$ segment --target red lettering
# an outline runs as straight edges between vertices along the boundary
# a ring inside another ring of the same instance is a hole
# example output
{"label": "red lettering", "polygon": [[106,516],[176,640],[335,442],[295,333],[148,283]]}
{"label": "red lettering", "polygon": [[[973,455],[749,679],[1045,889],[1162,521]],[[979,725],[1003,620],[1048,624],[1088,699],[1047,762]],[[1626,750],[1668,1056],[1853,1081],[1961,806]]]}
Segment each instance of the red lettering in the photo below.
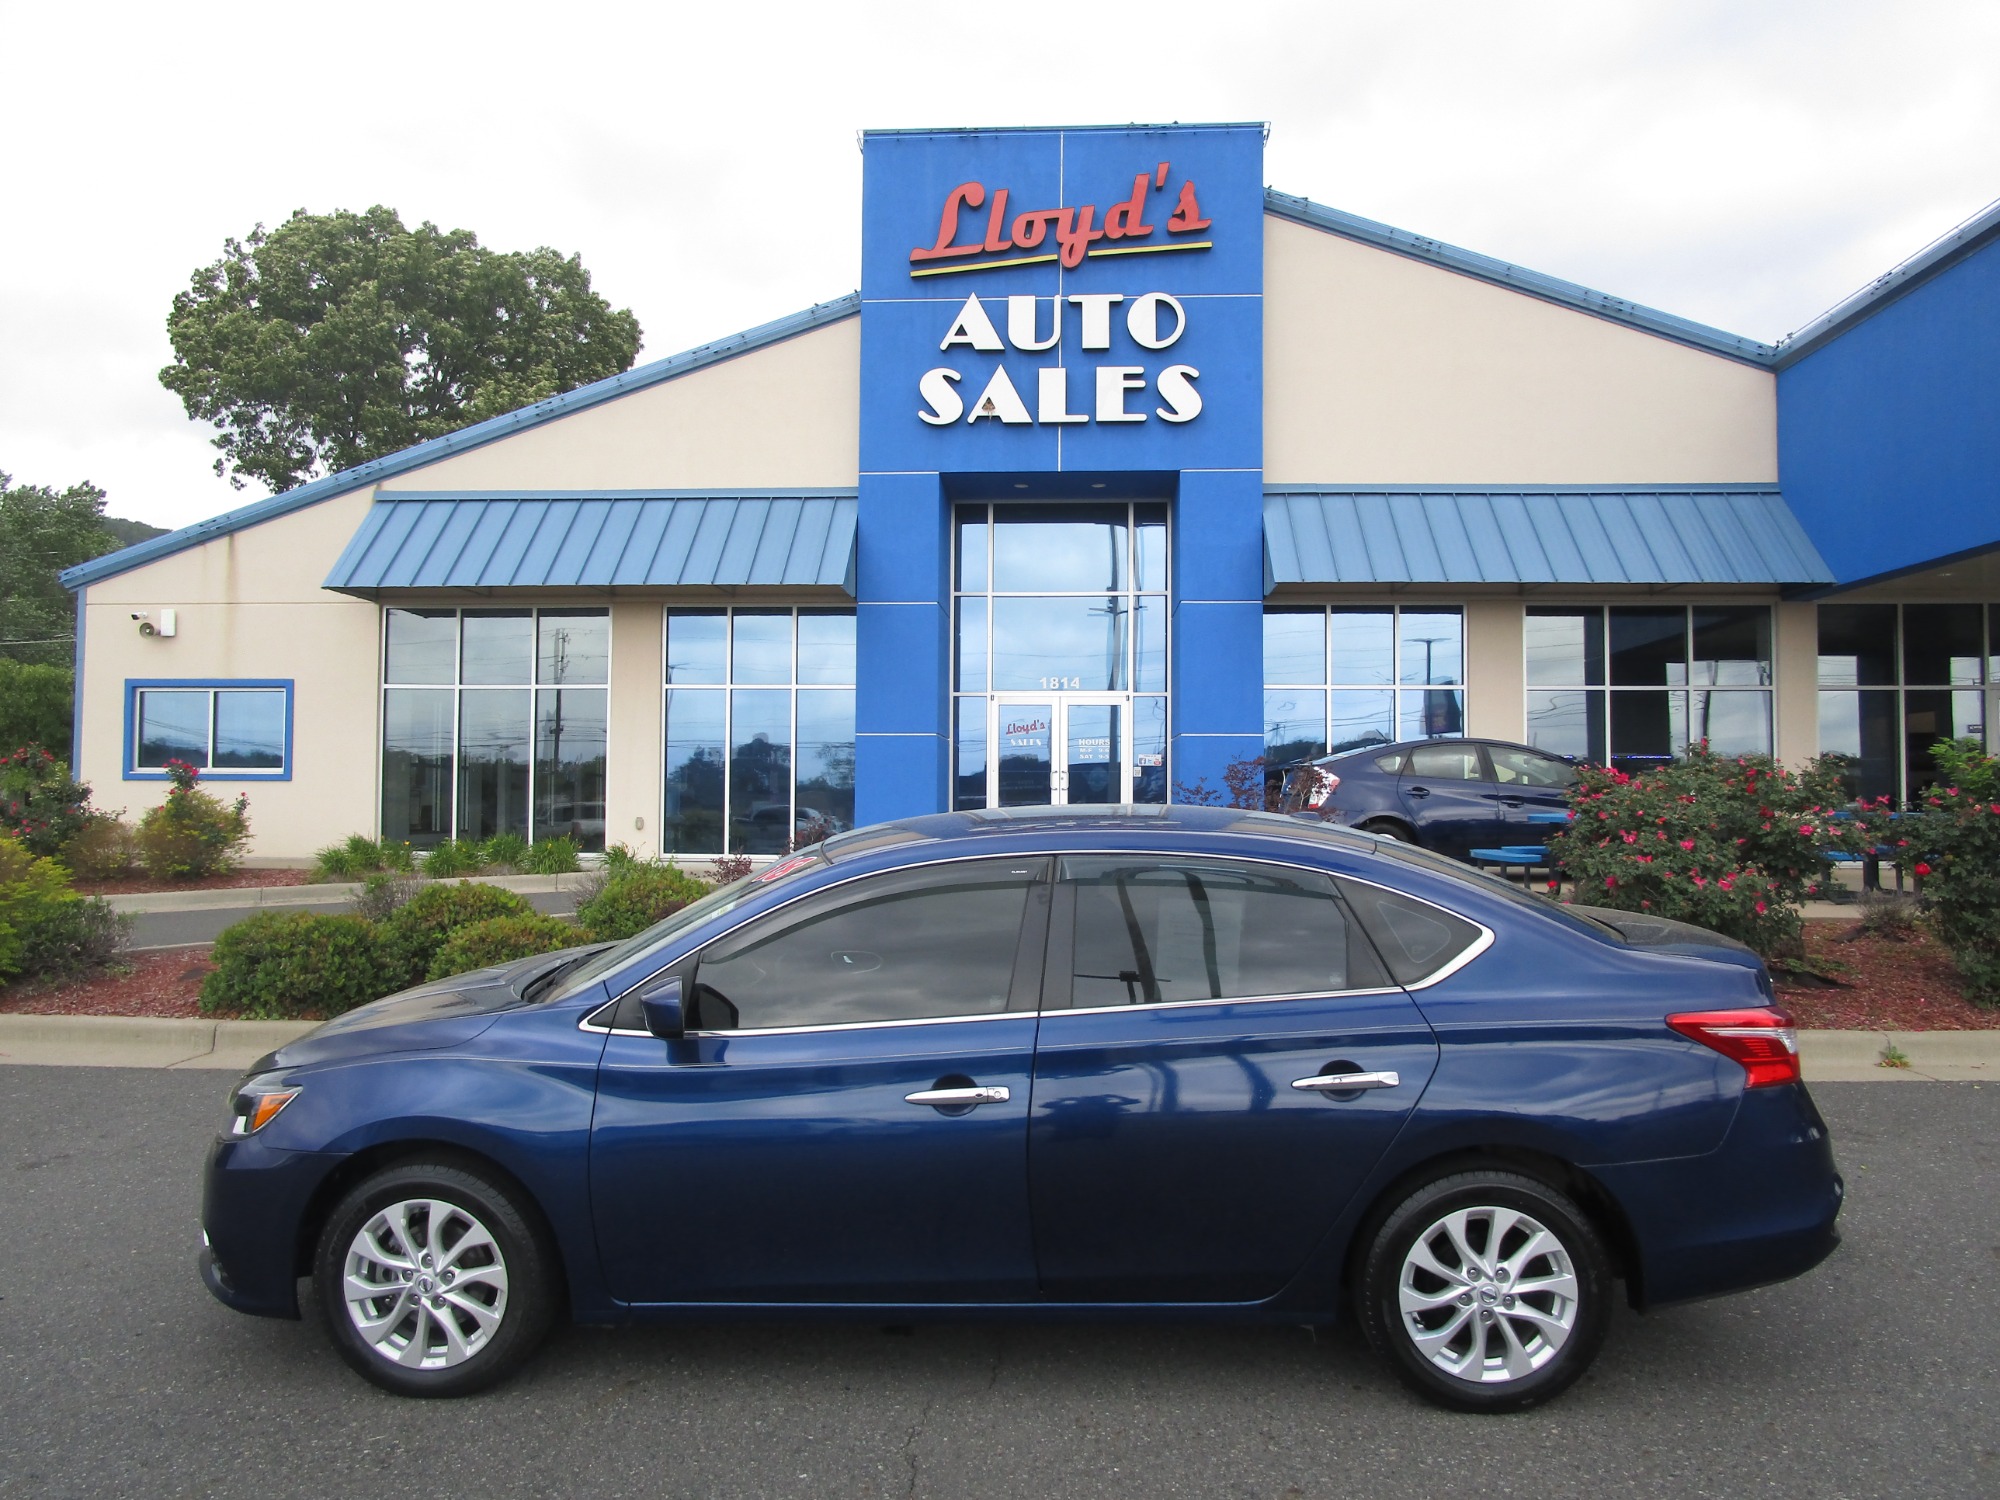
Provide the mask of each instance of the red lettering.
{"label": "red lettering", "polygon": [[1170,233],[1182,233],[1203,230],[1211,227],[1211,221],[1201,216],[1194,185],[1191,180],[1184,183],[1175,209],[1168,222],[1167,228]]}
{"label": "red lettering", "polygon": [[[1061,248],[1061,264],[1068,269],[1080,265],[1089,244],[1105,237],[1105,230],[1092,227],[1096,211],[1095,205],[1086,205],[1076,210],[1062,209],[1056,232]],[[1073,230],[1071,220],[1072,211],[1075,217]]]}
{"label": "red lettering", "polygon": [[1150,234],[1154,226],[1143,222],[1147,187],[1147,173],[1135,175],[1131,197],[1112,206],[1106,214],[1103,233],[1107,239],[1138,238]]}
{"label": "red lettering", "polygon": [[982,249],[986,252],[1000,252],[1013,247],[1005,233],[1006,223],[1006,208],[1010,191],[1005,187],[994,190],[985,240]]}
{"label": "red lettering", "polygon": [[1015,218],[1011,232],[1016,248],[1031,249],[1041,246],[1050,225],[1057,225],[1058,240],[1067,232],[1069,220],[1074,211],[1070,209],[1026,211]]}
{"label": "red lettering", "polygon": [[960,205],[976,209],[985,202],[985,190],[981,183],[973,181],[956,186],[947,196],[941,214],[938,236],[934,245],[928,248],[920,247],[913,249],[910,256],[912,262],[961,257],[980,253],[982,246],[977,243],[955,247],[952,242],[956,238]]}

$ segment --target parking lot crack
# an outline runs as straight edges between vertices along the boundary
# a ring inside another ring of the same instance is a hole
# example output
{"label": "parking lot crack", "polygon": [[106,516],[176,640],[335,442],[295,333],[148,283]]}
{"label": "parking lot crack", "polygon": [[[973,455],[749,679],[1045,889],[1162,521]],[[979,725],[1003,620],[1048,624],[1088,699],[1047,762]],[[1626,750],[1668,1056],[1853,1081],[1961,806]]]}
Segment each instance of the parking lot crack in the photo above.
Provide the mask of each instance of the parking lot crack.
{"label": "parking lot crack", "polygon": [[909,1475],[906,1495],[916,1496],[919,1471],[919,1459],[915,1449],[926,1428],[936,1400],[934,1396],[925,1400],[915,1421],[907,1434],[902,1451]]}

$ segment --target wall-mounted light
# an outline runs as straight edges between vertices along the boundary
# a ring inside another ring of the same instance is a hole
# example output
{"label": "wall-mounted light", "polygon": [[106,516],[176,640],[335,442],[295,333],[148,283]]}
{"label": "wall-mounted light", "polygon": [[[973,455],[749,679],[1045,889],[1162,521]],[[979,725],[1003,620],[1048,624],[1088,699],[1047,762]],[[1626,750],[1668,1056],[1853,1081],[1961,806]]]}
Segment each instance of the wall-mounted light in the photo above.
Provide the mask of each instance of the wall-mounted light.
{"label": "wall-mounted light", "polygon": [[165,608],[159,611],[157,619],[148,611],[131,612],[130,618],[137,623],[140,634],[146,637],[174,637],[177,632],[177,609]]}

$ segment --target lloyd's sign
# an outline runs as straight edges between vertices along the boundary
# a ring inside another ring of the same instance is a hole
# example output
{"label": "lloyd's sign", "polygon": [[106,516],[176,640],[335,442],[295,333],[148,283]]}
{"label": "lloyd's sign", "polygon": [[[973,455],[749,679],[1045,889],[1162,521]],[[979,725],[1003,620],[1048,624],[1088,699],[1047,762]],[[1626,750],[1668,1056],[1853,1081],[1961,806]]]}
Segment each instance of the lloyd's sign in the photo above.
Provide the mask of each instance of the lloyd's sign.
{"label": "lloyd's sign", "polygon": [[884,132],[864,136],[863,469],[885,471],[1248,468],[1261,463],[1262,133],[1257,127],[1221,126],[1046,131]]}

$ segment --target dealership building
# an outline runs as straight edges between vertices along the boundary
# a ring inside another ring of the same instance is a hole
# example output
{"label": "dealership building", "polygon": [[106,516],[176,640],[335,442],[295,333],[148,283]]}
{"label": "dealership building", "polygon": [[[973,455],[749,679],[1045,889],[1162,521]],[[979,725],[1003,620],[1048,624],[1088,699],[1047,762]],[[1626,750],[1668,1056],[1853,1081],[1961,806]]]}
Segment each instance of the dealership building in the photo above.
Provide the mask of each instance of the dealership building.
{"label": "dealership building", "polygon": [[1774,347],[1265,188],[1261,125],[867,132],[860,291],[69,569],[78,609],[76,762],[100,804],[134,813],[163,796],[169,757],[250,798],[255,856],[296,859],[356,831],[421,845],[508,832],[660,853],[774,852],[815,817],[842,826],[950,808],[1183,800],[1242,762],[1415,737],[1475,734],[1640,769],[1701,738],[1723,751],[1848,757],[1856,792],[1902,798],[1924,783],[1937,737],[1986,735],[2000,675],[2000,338],[2000,211],[1984,213]]}

